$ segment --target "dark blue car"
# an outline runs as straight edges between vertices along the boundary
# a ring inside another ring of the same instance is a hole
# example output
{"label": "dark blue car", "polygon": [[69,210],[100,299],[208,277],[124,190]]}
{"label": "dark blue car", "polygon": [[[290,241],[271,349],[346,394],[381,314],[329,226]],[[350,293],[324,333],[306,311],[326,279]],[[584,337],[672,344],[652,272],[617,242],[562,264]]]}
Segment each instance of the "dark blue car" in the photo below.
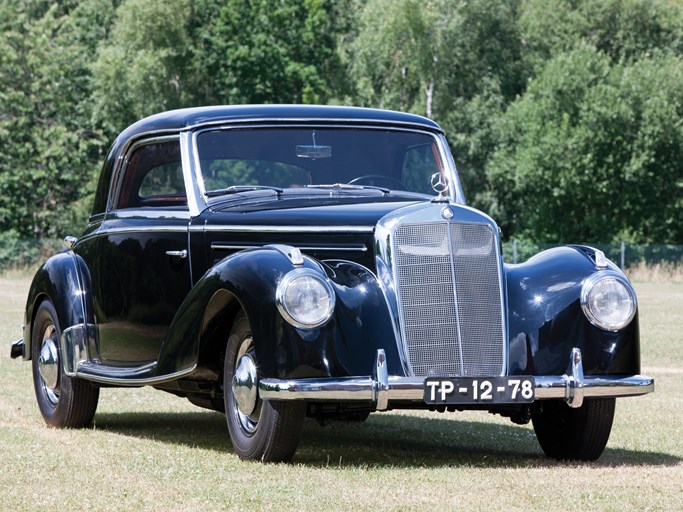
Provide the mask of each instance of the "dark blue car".
{"label": "dark blue car", "polygon": [[431,120],[410,114],[358,108],[306,106],[231,106],[172,111],[146,118],[127,128],[114,142],[103,168],[90,221],[78,238],[66,237],[68,249],[50,258],[34,277],[27,302],[24,337],[12,345],[11,356],[31,360],[38,406],[48,426],[75,427],[88,426],[95,414],[101,386],[150,386],[184,397],[196,405],[225,412],[231,440],[239,457],[269,461],[289,460],[295,453],[304,418],[362,420],[371,412],[395,409],[488,410],[520,423],[532,422],[543,451],[552,458],[588,460],[598,459],[608,441],[617,398],[653,392],[654,380],[640,374],[637,298],[629,281],[599,250],[577,245],[544,251],[520,266],[503,263],[499,230],[492,218],[466,205],[454,162],[441,128]]}

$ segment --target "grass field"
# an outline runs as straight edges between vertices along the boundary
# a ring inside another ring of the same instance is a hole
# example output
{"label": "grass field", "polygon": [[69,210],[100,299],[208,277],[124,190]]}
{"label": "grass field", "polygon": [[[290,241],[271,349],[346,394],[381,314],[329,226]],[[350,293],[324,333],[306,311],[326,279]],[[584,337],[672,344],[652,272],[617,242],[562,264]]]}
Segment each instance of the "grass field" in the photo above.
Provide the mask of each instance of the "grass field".
{"label": "grass field", "polygon": [[152,389],[103,389],[93,428],[77,431],[46,428],[35,404],[29,363],[9,359],[10,341],[21,336],[22,315],[29,279],[17,274],[0,278],[0,360],[0,511],[115,510],[211,511],[216,510],[592,510],[683,510],[683,283],[636,283],[640,302],[643,373],[655,376],[658,390],[650,396],[620,399],[611,439],[600,461],[575,465],[551,461],[543,456],[531,428],[483,413],[375,413],[363,424],[335,424],[323,428],[312,422],[307,423],[299,449],[291,465],[268,465],[240,461],[232,452],[223,416],[198,409],[184,400]]}

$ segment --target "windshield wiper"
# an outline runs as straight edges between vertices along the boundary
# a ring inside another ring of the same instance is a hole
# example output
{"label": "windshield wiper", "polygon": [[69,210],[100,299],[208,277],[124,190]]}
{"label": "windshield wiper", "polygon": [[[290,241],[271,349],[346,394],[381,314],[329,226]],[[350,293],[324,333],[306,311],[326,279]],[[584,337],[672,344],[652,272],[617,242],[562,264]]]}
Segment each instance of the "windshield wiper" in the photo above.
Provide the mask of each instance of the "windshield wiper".
{"label": "windshield wiper", "polygon": [[260,190],[270,190],[275,191],[278,197],[278,199],[283,192],[283,189],[275,187],[270,186],[252,185],[236,185],[225,188],[212,190],[206,192],[206,196],[213,197],[238,193],[245,192]]}
{"label": "windshield wiper", "polygon": [[369,185],[360,185],[344,183],[337,183],[333,184],[310,184],[305,186],[305,188],[327,189],[334,190],[361,190],[365,189],[382,191],[381,192],[386,195],[391,194],[391,189],[387,189],[387,188]]}

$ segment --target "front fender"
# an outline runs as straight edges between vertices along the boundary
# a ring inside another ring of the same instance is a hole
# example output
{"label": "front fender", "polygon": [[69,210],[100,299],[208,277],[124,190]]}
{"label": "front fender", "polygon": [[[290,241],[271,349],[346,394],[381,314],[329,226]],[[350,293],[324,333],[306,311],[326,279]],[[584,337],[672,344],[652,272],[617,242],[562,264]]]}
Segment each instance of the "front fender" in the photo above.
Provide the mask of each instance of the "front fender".
{"label": "front fender", "polygon": [[[386,350],[388,369],[398,375],[403,374],[392,323],[383,293],[374,275],[366,268],[351,262],[335,261],[320,262],[304,255],[302,268],[312,269],[328,279],[336,295],[336,307],[332,318],[320,328],[300,329],[289,324],[278,311],[275,298],[277,286],[284,276],[296,267],[279,249],[268,247],[239,252],[228,257],[217,264],[199,280],[181,306],[170,329],[170,334],[161,351],[157,366],[157,375],[170,375],[197,365],[203,349],[201,339],[211,320],[222,309],[240,304],[250,322],[260,373],[262,377],[289,378],[324,377],[366,373],[372,371],[368,365],[379,348]],[[225,343],[230,334],[225,332]]]}
{"label": "front fender", "polygon": [[[264,375],[275,377],[285,377],[294,372],[297,361],[307,359],[296,352],[305,345],[296,330],[284,321],[277,308],[275,297],[277,286],[285,274],[296,267],[279,248],[266,247],[238,252],[220,261],[205,274],[192,289],[176,314],[169,330],[170,334],[161,349],[157,365],[157,375],[170,375],[197,365],[199,360],[201,339],[211,320],[221,309],[238,303],[245,313],[250,323],[260,372]],[[309,268],[324,275],[321,265],[309,257],[304,257],[303,265],[298,268]],[[327,325],[313,331],[313,335],[319,336],[331,328]],[[230,332],[225,332],[226,343]]]}
{"label": "front fender", "polygon": [[[567,358],[573,348],[579,348],[583,356],[584,372],[588,375],[634,375],[640,372],[639,328],[637,314],[628,326],[616,333],[605,331],[591,324],[583,313],[580,303],[581,291],[586,278],[603,270],[597,269],[589,249],[576,247],[560,247],[541,252],[523,264],[506,266],[508,303],[509,341],[509,375],[561,375],[567,371]],[[610,265],[610,271],[619,271],[616,267]]]}
{"label": "front fender", "polygon": [[32,326],[35,313],[41,302],[46,299],[51,300],[55,308],[62,333],[68,328],[79,325],[93,325],[92,307],[91,282],[90,274],[82,258],[72,251],[63,251],[49,258],[36,273],[31,284],[28,295],[25,314],[24,337],[25,346],[24,359],[31,359]]}

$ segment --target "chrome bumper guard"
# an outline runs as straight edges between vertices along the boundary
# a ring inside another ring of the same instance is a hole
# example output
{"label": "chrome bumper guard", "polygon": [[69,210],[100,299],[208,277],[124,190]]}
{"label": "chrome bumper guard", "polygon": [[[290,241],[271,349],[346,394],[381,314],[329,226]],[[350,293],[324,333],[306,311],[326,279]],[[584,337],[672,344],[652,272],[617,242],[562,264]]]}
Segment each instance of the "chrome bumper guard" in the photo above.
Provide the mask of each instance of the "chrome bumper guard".
{"label": "chrome bumper guard", "polygon": [[[387,371],[385,351],[380,349],[377,353],[375,368],[373,376],[330,378],[316,378],[285,380],[268,378],[260,380],[258,385],[260,398],[266,400],[301,400],[374,402],[376,411],[387,410],[390,402],[397,401],[423,402],[425,377],[409,377],[389,376]],[[654,378],[638,375],[623,377],[584,377],[581,353],[577,347],[571,351],[569,368],[567,374],[559,376],[535,376],[535,400],[564,399],[568,406],[575,408],[580,407],[585,397],[621,397],[643,395],[654,391]]]}

